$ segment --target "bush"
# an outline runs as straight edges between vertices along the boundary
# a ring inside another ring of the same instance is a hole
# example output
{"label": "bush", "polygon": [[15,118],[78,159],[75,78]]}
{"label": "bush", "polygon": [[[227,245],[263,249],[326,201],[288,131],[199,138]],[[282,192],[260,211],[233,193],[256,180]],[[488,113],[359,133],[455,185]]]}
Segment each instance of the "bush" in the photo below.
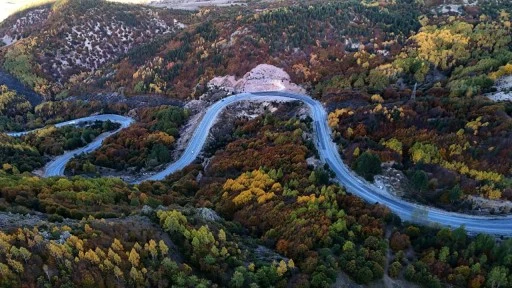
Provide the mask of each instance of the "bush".
{"label": "bush", "polygon": [[48,216],[48,221],[52,222],[56,223],[54,222],[62,223],[64,219],[62,216],[55,214],[53,214]]}
{"label": "bush", "polygon": [[412,186],[417,190],[421,192],[426,190],[428,187],[428,175],[422,170],[416,170],[412,175],[410,181],[411,179]]}
{"label": "bush", "polygon": [[389,268],[388,273],[391,278],[398,278],[402,269],[402,266],[400,262],[395,261],[395,262],[392,263]]}
{"label": "bush", "polygon": [[375,175],[382,173],[381,162],[378,156],[373,154],[369,152],[365,152],[359,156],[355,162],[354,166],[354,170],[360,175],[369,181],[373,181]]}

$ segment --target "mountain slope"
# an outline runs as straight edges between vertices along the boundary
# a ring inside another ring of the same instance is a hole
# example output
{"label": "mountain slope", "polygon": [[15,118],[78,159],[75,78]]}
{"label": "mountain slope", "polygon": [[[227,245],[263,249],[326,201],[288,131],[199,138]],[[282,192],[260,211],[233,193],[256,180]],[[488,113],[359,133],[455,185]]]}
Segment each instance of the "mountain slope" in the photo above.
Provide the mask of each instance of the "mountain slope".
{"label": "mountain slope", "polygon": [[0,25],[0,36],[6,44],[12,44],[2,50],[3,56],[3,68],[29,86],[34,87],[36,91],[48,97],[57,94],[68,83],[76,83],[105,64],[116,59],[126,53],[131,49],[159,37],[163,37],[177,31],[182,27],[171,11],[152,8],[112,3],[96,0],[85,1],[59,1],[52,5],[29,10],[8,19]]}

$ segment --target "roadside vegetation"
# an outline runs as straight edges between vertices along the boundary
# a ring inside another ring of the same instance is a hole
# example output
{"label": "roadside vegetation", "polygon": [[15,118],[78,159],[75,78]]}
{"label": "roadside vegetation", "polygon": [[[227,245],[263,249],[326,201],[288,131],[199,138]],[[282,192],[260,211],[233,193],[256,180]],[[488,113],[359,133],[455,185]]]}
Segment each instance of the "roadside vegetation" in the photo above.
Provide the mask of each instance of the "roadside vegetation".
{"label": "roadside vegetation", "polygon": [[[453,231],[402,223],[383,206],[367,204],[329,181],[329,173],[321,167],[307,167],[306,158],[315,155],[304,136],[311,128],[307,122],[283,118],[283,112],[237,123],[232,132],[240,138],[228,143],[214,154],[208,169],[194,164],[160,182],[147,182],[133,186],[116,179],[100,178],[42,179],[26,175],[0,175],[0,209],[15,212],[37,210],[49,215],[61,228],[15,229],[5,231],[0,235],[3,243],[0,255],[4,285],[17,285],[21,283],[48,283],[60,287],[66,280],[94,285],[143,286],[158,283],[231,287],[265,286],[328,287],[337,279],[340,270],[359,283],[370,283],[386,277],[401,278],[428,287],[442,287],[442,282],[457,286],[491,287],[497,283],[508,283],[510,239],[497,244],[494,238],[485,235],[469,238],[462,227]],[[148,221],[132,224],[132,217],[123,217],[140,211],[144,204],[151,208],[142,209],[157,228]],[[194,206],[205,207],[218,211],[221,217],[205,218]],[[76,265],[81,268],[81,277],[75,279]],[[160,236],[159,228],[169,234],[170,238]],[[254,161],[239,162],[241,155]],[[262,254],[265,247],[276,252]],[[77,223],[67,218],[84,219]],[[145,233],[136,232],[144,226]],[[92,216],[108,220],[95,220]]]}
{"label": "roadside vegetation", "polygon": [[112,168],[118,171],[123,171],[135,169],[138,173],[141,169],[148,170],[152,170],[172,161],[172,152],[175,147],[175,143],[179,136],[179,130],[188,118],[188,112],[184,109],[173,106],[169,107],[145,108],[140,109],[137,123],[115,135],[106,139],[101,148],[93,153],[76,158],[67,165],[67,169],[74,174],[90,174],[97,171],[97,166]]}

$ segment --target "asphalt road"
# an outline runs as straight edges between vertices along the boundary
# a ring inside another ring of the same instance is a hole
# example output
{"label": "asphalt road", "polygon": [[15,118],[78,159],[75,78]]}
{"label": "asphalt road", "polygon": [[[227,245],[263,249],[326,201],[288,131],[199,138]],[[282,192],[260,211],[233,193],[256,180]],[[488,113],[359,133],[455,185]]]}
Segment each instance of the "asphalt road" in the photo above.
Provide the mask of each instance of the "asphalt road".
{"label": "asphalt road", "polygon": [[[73,120],[64,122],[54,125],[57,128],[65,126],[74,125],[85,122],[104,121],[109,121],[119,123],[121,126],[117,130],[103,133],[93,140],[92,142],[85,146],[65,153],[55,158],[46,164],[43,170],[43,177],[63,176],[66,165],[72,158],[83,153],[90,153],[99,148],[104,140],[108,137],[117,133],[121,130],[130,126],[135,121],[132,118],[113,114],[103,114],[101,115],[96,115]],[[17,137],[34,132],[40,129],[35,129],[35,130],[20,132],[6,133],[10,136]]]}
{"label": "asphalt road", "polygon": [[[283,92],[261,92],[259,93],[244,93],[231,96],[217,102],[210,106],[196,129],[187,147],[181,157],[162,171],[140,180],[134,183],[150,180],[162,180],[168,175],[182,169],[194,161],[203,147],[210,131],[221,111],[231,104],[242,101],[293,100],[298,100],[306,104],[309,108],[311,116],[314,121],[314,127],[316,138],[316,144],[321,160],[325,161],[335,173],[337,181],[349,192],[360,197],[370,203],[379,203],[385,205],[403,220],[426,225],[435,225],[453,228],[463,226],[471,234],[484,233],[507,236],[512,236],[512,216],[475,216],[458,213],[449,212],[434,208],[409,202],[389,194],[364,180],[353,173],[343,162],[338,152],[336,144],[332,141],[330,128],[327,123],[327,113],[321,103],[305,95]],[[103,134],[90,144],[83,148],[66,153],[46,165],[45,176],[63,175],[65,165],[75,154],[88,153],[99,147],[105,138],[116,133],[120,130],[131,125],[133,119],[116,115],[98,115],[58,124],[59,126],[72,125],[82,121],[101,120],[109,120],[123,124],[119,130]]]}

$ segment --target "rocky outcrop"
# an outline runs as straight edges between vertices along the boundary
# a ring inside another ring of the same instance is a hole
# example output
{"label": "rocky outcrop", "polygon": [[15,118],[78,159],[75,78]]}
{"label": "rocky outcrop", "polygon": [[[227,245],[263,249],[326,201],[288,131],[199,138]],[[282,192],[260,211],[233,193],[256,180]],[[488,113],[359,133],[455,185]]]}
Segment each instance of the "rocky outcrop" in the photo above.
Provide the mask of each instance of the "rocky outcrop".
{"label": "rocky outcrop", "polygon": [[300,93],[305,93],[305,90],[301,87],[291,82],[290,77],[283,69],[267,64],[260,64],[242,77],[243,78],[237,80],[234,76],[214,77],[208,84],[209,89],[221,89],[233,93],[253,92],[272,91],[286,91]]}

